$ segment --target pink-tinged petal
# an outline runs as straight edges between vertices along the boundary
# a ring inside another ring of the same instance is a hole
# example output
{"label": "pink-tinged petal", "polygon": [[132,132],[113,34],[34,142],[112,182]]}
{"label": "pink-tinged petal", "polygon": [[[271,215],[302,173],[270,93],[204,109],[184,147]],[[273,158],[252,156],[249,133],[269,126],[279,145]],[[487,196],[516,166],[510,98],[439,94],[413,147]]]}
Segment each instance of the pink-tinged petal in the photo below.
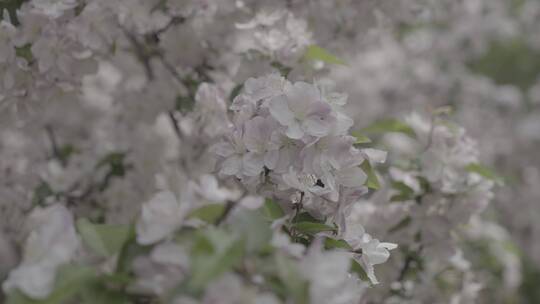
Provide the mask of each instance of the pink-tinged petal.
{"label": "pink-tinged petal", "polygon": [[226,175],[235,175],[239,173],[241,169],[242,165],[242,160],[239,155],[234,155],[225,160],[222,164],[222,167],[220,173]]}
{"label": "pink-tinged petal", "polygon": [[293,139],[301,139],[304,135],[304,133],[298,122],[294,121],[288,126],[288,127],[285,134],[290,138]]}
{"label": "pink-tinged petal", "polygon": [[277,164],[274,170],[279,173],[281,173],[286,172],[291,164],[293,157],[294,151],[290,148],[283,148],[279,150],[279,159]]}
{"label": "pink-tinged petal", "polygon": [[293,112],[289,108],[286,97],[283,95],[275,97],[268,101],[267,105],[271,115],[283,126],[287,126],[293,123],[295,119]]}
{"label": "pink-tinged petal", "polygon": [[264,161],[265,166],[269,169],[272,170],[277,166],[279,159],[280,155],[279,150],[272,150],[270,151],[269,151],[265,154]]}
{"label": "pink-tinged petal", "polygon": [[290,167],[288,173],[283,174],[282,177],[283,180],[286,185],[292,188],[298,189],[303,191],[306,190],[305,187],[300,181],[297,174],[292,167]]}
{"label": "pink-tinged petal", "polygon": [[332,127],[333,121],[329,120],[329,117],[319,116],[311,116],[303,121],[302,125],[303,129],[307,134],[318,137],[322,137],[328,134]]}
{"label": "pink-tinged petal", "polygon": [[375,149],[369,148],[364,149],[360,150],[366,155],[370,162],[383,163],[386,161],[387,153],[386,151]]}
{"label": "pink-tinged petal", "polygon": [[235,153],[235,149],[231,143],[227,142],[223,142],[213,145],[209,150],[219,156],[226,157],[228,157]]}
{"label": "pink-tinged petal", "polygon": [[263,171],[264,161],[264,156],[260,154],[249,152],[245,154],[244,155],[242,161],[243,169],[243,173],[247,176],[255,176],[259,174]]}
{"label": "pink-tinged petal", "polygon": [[347,133],[347,132],[354,124],[354,120],[347,116],[342,113],[338,112],[336,118],[336,123],[334,127],[333,133],[339,135]]}
{"label": "pink-tinged petal", "polygon": [[269,131],[266,129],[265,118],[258,116],[250,120],[245,123],[244,142],[245,145],[248,150],[254,152],[263,152],[265,145],[266,138],[268,134],[264,134]]}
{"label": "pink-tinged petal", "polygon": [[296,117],[304,117],[308,115],[313,109],[313,104],[317,102],[320,103],[321,98],[320,93],[316,87],[307,83],[303,82],[297,82],[293,84],[295,85],[286,86],[284,91],[287,98],[288,104],[290,109],[294,112]]}
{"label": "pink-tinged petal", "polygon": [[367,176],[361,168],[357,167],[352,167],[341,170],[337,173],[336,179],[338,180],[338,183],[346,187],[359,187],[365,183]]}
{"label": "pink-tinged petal", "polygon": [[136,225],[137,239],[137,243],[145,245],[155,243],[167,237],[181,224],[183,217],[183,213],[173,193],[169,191],[162,191],[153,196],[149,201],[143,204],[141,215]]}

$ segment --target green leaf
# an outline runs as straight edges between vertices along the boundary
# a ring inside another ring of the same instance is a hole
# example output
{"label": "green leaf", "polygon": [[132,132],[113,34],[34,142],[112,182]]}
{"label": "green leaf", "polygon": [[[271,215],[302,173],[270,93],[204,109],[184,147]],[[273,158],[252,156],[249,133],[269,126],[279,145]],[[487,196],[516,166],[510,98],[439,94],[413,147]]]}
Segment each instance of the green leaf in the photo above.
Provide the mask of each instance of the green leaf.
{"label": "green leaf", "polygon": [[104,191],[109,185],[112,178],[117,177],[123,177],[129,169],[133,169],[133,166],[125,161],[126,159],[126,154],[122,152],[111,152],[100,159],[96,165],[96,169],[103,169],[105,172],[105,176],[101,183],[98,187],[99,191]]}
{"label": "green leaf", "polygon": [[397,231],[403,228],[404,228],[410,224],[412,220],[410,216],[407,216],[404,218],[394,226],[387,231],[390,233],[392,233]]}
{"label": "green leaf", "polygon": [[352,247],[344,240],[340,239],[326,238],[324,243],[325,247],[325,249],[332,249],[337,248],[341,249],[352,250]]}
{"label": "green leaf", "polygon": [[63,165],[66,166],[71,156],[77,152],[77,151],[74,146],[70,144],[66,144],[59,148],[56,156]]}
{"label": "green leaf", "polygon": [[314,217],[308,212],[306,212],[304,211],[297,214],[293,219],[293,221],[294,223],[299,222],[311,222],[324,223],[324,221],[322,220],[317,219]]}
{"label": "green leaf", "polygon": [[352,273],[356,273],[361,280],[366,282],[370,282],[370,280],[366,273],[364,269],[356,260],[352,259],[351,258],[351,263],[350,270]]}
{"label": "green leaf", "polygon": [[[24,2],[28,2],[30,0],[0,0],[0,13],[0,20],[4,19],[3,18],[3,13],[6,9],[9,14],[10,19],[13,25],[18,26],[19,22],[17,16],[17,11],[21,6]],[[6,21],[7,23],[7,20],[3,20]]]}
{"label": "green leaf", "polygon": [[207,237],[203,235],[200,235],[196,237],[191,249],[192,256],[193,255],[206,255],[213,254],[215,251],[214,244],[212,244],[211,240],[207,238]]}
{"label": "green leaf", "polygon": [[364,160],[360,166],[367,176],[367,180],[365,185],[369,188],[374,189],[376,190],[380,188],[380,184],[376,175],[371,165],[368,160]]}
{"label": "green leaf", "polygon": [[355,137],[356,139],[355,145],[356,144],[361,144],[370,143],[372,142],[371,139],[364,135],[360,132],[356,131],[353,131],[351,135]]}
{"label": "green leaf", "polygon": [[82,291],[80,298],[81,298],[81,304],[128,304],[132,303],[127,295],[124,291],[125,287],[135,279],[125,274],[114,274],[110,275],[106,274],[101,276],[96,280],[87,285]]}
{"label": "green leaf", "polygon": [[493,170],[482,165],[477,163],[470,163],[464,168],[469,172],[475,173],[487,179],[491,180],[500,185],[504,184],[504,179],[496,173]]}
{"label": "green leaf", "polygon": [[402,182],[393,181],[392,185],[392,189],[393,188],[398,191],[400,193],[391,197],[390,201],[394,202],[399,201],[405,201],[413,199],[415,197],[414,190]]}
{"label": "green leaf", "polygon": [[329,52],[325,49],[315,45],[312,45],[308,47],[304,56],[305,59],[310,60],[316,61],[320,61],[331,64],[346,65],[346,63],[342,60]]}
{"label": "green leaf", "polygon": [[492,79],[497,85],[513,85],[525,91],[535,84],[540,74],[540,51],[536,48],[532,47],[523,36],[518,35],[517,38],[513,38],[505,40],[496,40],[488,46],[488,49],[479,56],[468,62],[468,66],[472,72],[486,76]]}
{"label": "green leaf", "polygon": [[292,259],[280,254],[275,255],[275,261],[278,274],[279,277],[284,284],[288,291],[294,298],[294,303],[301,304],[305,304],[309,303],[309,283],[301,276],[296,263]]}
{"label": "green leaf", "polygon": [[99,284],[87,286],[84,290],[81,296],[82,300],[81,304],[97,304],[95,303],[104,304],[129,304],[133,303],[132,299],[122,291],[114,290],[109,290],[104,285]]}
{"label": "green leaf", "polygon": [[264,212],[267,217],[272,220],[279,219],[277,218],[282,218],[284,215],[284,213],[280,206],[276,202],[271,199],[266,199],[264,205]]}
{"label": "green leaf", "polygon": [[359,131],[365,134],[381,134],[391,132],[403,133],[413,138],[417,137],[416,136],[414,131],[411,127],[397,119],[390,118],[392,119],[386,119],[378,121],[374,123],[369,126],[362,129]]}
{"label": "green leaf", "polygon": [[454,111],[453,107],[451,106],[442,106],[435,109],[430,113],[435,116],[448,115],[452,114]]}
{"label": "green leaf", "polygon": [[286,78],[288,75],[292,70],[292,68],[284,65],[281,63],[277,61],[275,61],[270,64],[270,65],[278,70],[282,76]]}
{"label": "green leaf", "polygon": [[217,278],[221,275],[237,265],[241,260],[244,254],[245,245],[244,240],[235,235],[229,231],[212,227],[197,232],[194,243],[191,249],[192,265],[192,275],[187,283],[186,288],[195,292],[200,291],[212,280]]}
{"label": "green leaf", "polygon": [[213,223],[222,215],[225,210],[225,205],[223,204],[209,204],[194,210],[189,214],[188,218],[195,218],[199,219],[208,223]]}
{"label": "green leaf", "polygon": [[137,243],[136,240],[135,233],[132,233],[128,239],[122,247],[118,255],[115,272],[117,274],[127,274],[131,273],[131,270],[134,259],[138,256],[149,253],[151,249],[151,246],[143,246]]}
{"label": "green leaf", "polygon": [[240,94],[244,86],[244,84],[237,84],[231,91],[229,97],[229,101],[232,103],[236,97]]}
{"label": "green leaf", "polygon": [[334,232],[336,231],[336,228],[322,223],[312,222],[299,222],[293,224],[293,227],[297,230],[303,233],[308,234],[313,234],[321,232],[329,231]]}
{"label": "green leaf", "polygon": [[261,210],[253,210],[241,209],[234,213],[231,219],[230,224],[231,229],[239,235],[245,240],[245,246],[248,253],[260,252],[268,246],[272,237],[273,233],[269,223],[266,220]]}
{"label": "green leaf", "polygon": [[175,109],[183,113],[191,112],[193,110],[195,103],[195,99],[190,96],[186,96],[178,95],[175,101]]}
{"label": "green leaf", "polygon": [[215,279],[235,266],[241,261],[244,251],[244,244],[243,240],[235,240],[226,245],[226,247],[220,250],[216,250],[213,254],[205,254],[193,256],[194,260],[192,265],[193,267],[193,275],[189,283],[190,288],[197,290],[203,289],[211,280]]}
{"label": "green leaf", "polygon": [[35,206],[43,204],[45,200],[46,199],[50,196],[54,195],[54,191],[46,181],[42,180],[40,184],[34,189],[32,200],[32,204]]}
{"label": "green leaf", "polygon": [[34,59],[31,49],[32,45],[31,43],[28,43],[24,45],[19,47],[15,47],[16,52],[16,56],[24,59],[28,62],[26,63],[31,63]]}
{"label": "green leaf", "polygon": [[78,220],[76,224],[78,231],[86,245],[96,253],[104,257],[111,256],[119,252],[130,236],[133,230],[132,226],[124,225],[94,224],[88,220],[83,218]]}

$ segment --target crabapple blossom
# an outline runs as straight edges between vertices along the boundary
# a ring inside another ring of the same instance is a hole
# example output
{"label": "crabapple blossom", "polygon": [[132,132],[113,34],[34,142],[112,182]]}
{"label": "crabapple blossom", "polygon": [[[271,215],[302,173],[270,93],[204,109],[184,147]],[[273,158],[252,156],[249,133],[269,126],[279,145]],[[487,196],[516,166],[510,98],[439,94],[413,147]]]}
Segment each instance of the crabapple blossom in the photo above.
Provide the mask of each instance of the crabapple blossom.
{"label": "crabapple blossom", "polygon": [[204,0],[0,0],[0,274],[2,303],[100,303],[309,304],[536,303],[540,245],[539,170],[540,64],[540,6],[536,0],[421,1],[317,0],[308,1]]}
{"label": "crabapple blossom", "polygon": [[36,208],[29,217],[28,227],[30,230],[25,245],[25,250],[23,258],[20,264],[10,272],[8,278],[3,284],[3,288],[6,292],[17,288],[33,299],[42,299],[47,297],[53,289],[58,267],[71,261],[75,256],[76,251],[79,246],[79,238],[74,227],[73,216],[68,209],[60,205],[56,204],[45,208]]}

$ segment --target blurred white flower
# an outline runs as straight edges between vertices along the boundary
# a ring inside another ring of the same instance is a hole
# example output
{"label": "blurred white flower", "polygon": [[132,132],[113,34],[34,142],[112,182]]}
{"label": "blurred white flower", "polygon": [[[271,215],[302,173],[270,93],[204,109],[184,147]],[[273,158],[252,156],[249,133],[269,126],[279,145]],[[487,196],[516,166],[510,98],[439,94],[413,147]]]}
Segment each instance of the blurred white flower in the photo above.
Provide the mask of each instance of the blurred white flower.
{"label": "blurred white flower", "polygon": [[31,3],[34,12],[45,15],[53,19],[62,16],[65,11],[75,8],[79,4],[77,0],[32,0]]}
{"label": "blurred white flower", "polygon": [[143,203],[141,215],[136,224],[137,238],[137,242],[144,245],[152,244],[157,242],[166,238],[180,226],[185,215],[183,210],[177,201],[174,193],[167,191],[157,192],[147,203]]}
{"label": "blurred white flower", "polygon": [[69,262],[74,256],[76,251],[79,247],[79,239],[74,227],[73,217],[69,210],[59,204],[55,204],[49,207],[34,209],[28,219],[28,225],[30,232],[25,243],[23,260],[19,266],[10,272],[8,279],[3,284],[3,289],[7,292],[17,288],[30,297],[34,299],[44,299],[50,294],[54,287],[58,267]]}

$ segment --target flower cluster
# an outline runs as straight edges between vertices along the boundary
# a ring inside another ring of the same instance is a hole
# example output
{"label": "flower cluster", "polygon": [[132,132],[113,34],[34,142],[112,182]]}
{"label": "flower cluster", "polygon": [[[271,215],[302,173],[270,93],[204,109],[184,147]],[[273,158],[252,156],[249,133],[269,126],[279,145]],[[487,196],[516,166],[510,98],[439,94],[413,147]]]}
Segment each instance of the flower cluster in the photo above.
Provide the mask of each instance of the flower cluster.
{"label": "flower cluster", "polygon": [[540,6],[536,0],[404,1],[312,0],[308,1],[208,0],[0,0],[0,281],[0,303],[114,303],[235,304],[484,303],[537,302],[534,278],[540,250],[538,216],[540,164],[537,154],[540,139],[539,26]]}
{"label": "flower cluster", "polygon": [[[463,128],[441,117],[435,112],[443,112],[443,108],[432,113],[431,119],[421,114],[413,113],[405,117],[400,133],[391,132],[384,135],[381,139],[392,151],[389,161],[392,165],[388,170],[387,183],[381,191],[368,199],[364,199],[351,210],[350,217],[363,224],[365,228],[400,244],[401,257],[394,261],[397,265],[401,264],[401,269],[397,274],[395,270],[388,270],[384,275],[395,281],[392,288],[394,295],[385,299],[385,303],[399,303],[408,298],[419,299],[431,297],[438,292],[425,293],[424,288],[439,288],[432,286],[431,280],[448,281],[453,274],[461,276],[476,288],[458,291],[453,297],[475,301],[481,288],[476,277],[462,251],[469,247],[470,232],[463,231],[463,225],[467,225],[472,219],[478,222],[478,217],[487,206],[493,197],[492,188],[496,182],[500,182],[496,177],[488,174],[478,162],[478,148],[475,141],[468,136]],[[448,273],[440,273],[446,267]],[[422,269],[422,275],[418,275],[418,269]]]}
{"label": "flower cluster", "polygon": [[328,216],[338,219],[340,211],[368,189],[364,186],[366,175],[359,166],[367,158],[367,154],[353,146],[355,138],[346,134],[353,121],[343,114],[340,108],[346,100],[345,96],[328,94],[316,86],[303,82],[292,83],[277,75],[270,76],[247,80],[242,93],[235,98],[231,107],[234,112],[234,128],[225,142],[220,143],[214,147],[216,154],[223,158],[220,168],[220,174],[237,176],[248,189],[262,193],[269,193],[289,203],[287,208],[291,208],[293,204],[300,204],[312,212],[315,217]]}
{"label": "flower cluster", "polygon": [[241,30],[238,40],[237,49],[238,52],[256,51],[282,63],[287,63],[297,59],[302,55],[306,47],[312,43],[312,35],[307,28],[307,21],[296,18],[293,14],[284,10],[276,10],[274,11],[261,11],[254,16],[254,18],[245,23],[237,23],[236,27]]}
{"label": "flower cluster", "polygon": [[213,149],[222,159],[219,174],[237,177],[246,188],[253,192],[269,197],[273,197],[289,212],[305,209],[314,217],[336,224],[347,242],[352,246],[354,251],[362,252],[360,260],[373,283],[377,282],[372,265],[385,262],[389,257],[388,249],[394,249],[396,245],[382,243],[365,233],[361,227],[346,224],[348,209],[369,189],[364,185],[368,176],[360,166],[363,162],[384,162],[385,152],[373,149],[359,149],[354,146],[356,138],[347,134],[353,121],[342,112],[342,107],[346,102],[346,95],[328,91],[323,87],[302,82],[292,83],[276,74],[247,80],[242,91],[233,101],[231,108],[234,113],[234,126],[226,141],[217,144]]}

